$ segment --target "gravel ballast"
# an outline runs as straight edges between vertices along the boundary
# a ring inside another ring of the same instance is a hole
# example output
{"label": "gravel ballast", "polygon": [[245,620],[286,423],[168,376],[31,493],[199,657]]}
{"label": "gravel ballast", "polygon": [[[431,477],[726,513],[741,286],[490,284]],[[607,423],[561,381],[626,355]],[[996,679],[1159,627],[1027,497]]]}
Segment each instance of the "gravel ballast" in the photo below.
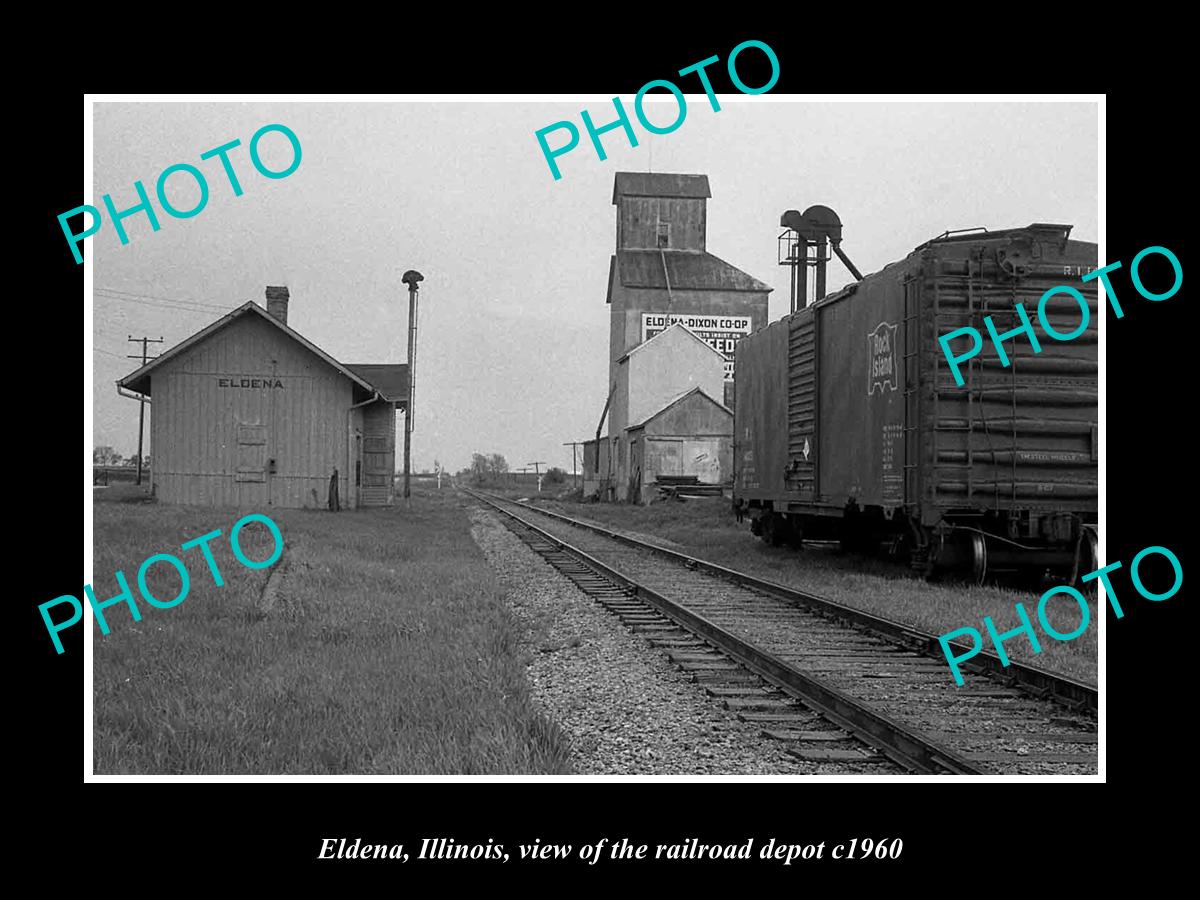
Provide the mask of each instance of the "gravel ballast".
{"label": "gravel ballast", "polygon": [[711,699],[659,651],[633,633],[506,529],[492,512],[474,508],[472,534],[504,585],[512,611],[523,631],[524,650],[529,654],[528,675],[534,702],[563,729],[571,745],[573,767],[578,774],[755,774],[845,774],[860,770],[802,761],[787,753],[782,745],[761,736],[762,727],[744,723]]}

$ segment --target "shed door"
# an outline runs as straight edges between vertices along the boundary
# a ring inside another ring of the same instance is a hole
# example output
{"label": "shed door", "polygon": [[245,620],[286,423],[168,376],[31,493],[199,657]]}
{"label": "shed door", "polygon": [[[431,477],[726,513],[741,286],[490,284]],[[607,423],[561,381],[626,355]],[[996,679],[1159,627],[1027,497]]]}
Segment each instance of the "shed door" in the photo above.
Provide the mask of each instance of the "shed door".
{"label": "shed door", "polygon": [[646,438],[644,481],[649,481],[652,476],[661,475],[676,476],[684,474],[681,464],[682,446],[684,441],[677,439],[653,438]]}
{"label": "shed door", "polygon": [[265,425],[249,424],[239,424],[238,429],[237,459],[235,479],[238,489],[239,504],[263,506],[267,504],[268,497],[266,464],[267,458],[267,429]]}
{"label": "shed door", "polygon": [[628,498],[631,502],[641,503],[640,493],[643,480],[642,461],[640,443],[636,440],[630,440],[629,445],[630,460],[629,473]]}
{"label": "shed door", "polygon": [[682,475],[697,475],[699,482],[715,484],[722,482],[719,454],[720,443],[719,439],[685,441],[681,443],[680,462]]}

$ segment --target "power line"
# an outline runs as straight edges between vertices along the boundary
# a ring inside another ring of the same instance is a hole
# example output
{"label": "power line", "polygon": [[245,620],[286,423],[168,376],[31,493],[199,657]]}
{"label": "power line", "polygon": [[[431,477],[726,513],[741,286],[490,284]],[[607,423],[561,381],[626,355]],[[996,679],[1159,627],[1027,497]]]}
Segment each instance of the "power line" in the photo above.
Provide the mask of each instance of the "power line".
{"label": "power line", "polygon": [[136,298],[110,295],[98,292],[94,294],[97,299],[101,299],[129,303],[161,309],[172,309],[197,313],[211,314],[212,310],[161,301],[142,300]]}
{"label": "power line", "polygon": [[[201,314],[211,314],[214,310],[161,301],[141,300],[136,298],[110,295],[97,292],[94,296],[99,299],[112,300],[120,302],[126,302],[158,309],[172,309]],[[224,312],[232,311],[232,308],[219,308]]]}
{"label": "power line", "polygon": [[94,290],[101,290],[108,294],[123,294],[127,296],[139,296],[148,300],[165,300],[174,304],[190,304],[194,306],[207,306],[213,310],[227,310],[228,306],[223,306],[219,304],[207,304],[202,300],[189,300],[180,296],[161,296],[157,294],[140,294],[131,290],[119,290],[115,288],[97,287]]}
{"label": "power line", "polygon": [[94,296],[101,299],[132,303],[159,309],[172,309],[194,313],[211,315],[212,311],[231,312],[235,307],[188,306],[163,300],[163,301],[144,300],[132,297],[120,296],[97,292]]}
{"label": "power line", "polygon": [[188,300],[184,298],[173,298],[173,296],[145,296],[137,294],[130,294],[116,290],[110,290],[106,288],[95,288],[95,292],[109,300],[126,300],[143,304],[172,304],[176,306],[193,306],[203,310],[226,310],[227,306],[218,306],[214,304],[207,304],[199,300]]}
{"label": "power line", "polygon": [[[93,335],[99,335],[110,339],[119,341],[124,340],[120,338],[118,333],[106,330],[95,323],[93,326]],[[106,326],[109,323],[105,322]]]}
{"label": "power line", "polygon": [[126,359],[126,356],[113,353],[96,346],[95,338],[102,337],[109,341],[114,341],[121,342],[127,339],[121,338],[118,334],[95,325],[93,328],[94,348],[93,349],[99,352],[122,359]]}

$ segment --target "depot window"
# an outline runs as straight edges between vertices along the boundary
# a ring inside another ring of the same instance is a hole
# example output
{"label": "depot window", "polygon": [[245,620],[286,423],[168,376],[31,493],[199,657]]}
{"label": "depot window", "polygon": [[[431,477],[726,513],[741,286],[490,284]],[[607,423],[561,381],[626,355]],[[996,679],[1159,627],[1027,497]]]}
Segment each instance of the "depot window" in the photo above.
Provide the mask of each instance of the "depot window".
{"label": "depot window", "polygon": [[658,222],[657,227],[656,246],[661,249],[670,247],[670,227],[669,223],[663,222]]}

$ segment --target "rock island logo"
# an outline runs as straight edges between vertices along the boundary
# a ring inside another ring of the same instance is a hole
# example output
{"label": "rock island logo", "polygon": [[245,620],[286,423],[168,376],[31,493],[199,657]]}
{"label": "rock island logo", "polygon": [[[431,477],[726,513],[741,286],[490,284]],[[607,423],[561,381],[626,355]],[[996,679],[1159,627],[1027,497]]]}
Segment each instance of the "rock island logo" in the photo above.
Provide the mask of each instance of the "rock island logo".
{"label": "rock island logo", "polygon": [[887,388],[893,391],[897,390],[898,384],[895,350],[898,325],[892,325],[882,321],[874,330],[867,335],[869,368],[868,390],[869,397],[878,389],[881,394],[885,393]]}

